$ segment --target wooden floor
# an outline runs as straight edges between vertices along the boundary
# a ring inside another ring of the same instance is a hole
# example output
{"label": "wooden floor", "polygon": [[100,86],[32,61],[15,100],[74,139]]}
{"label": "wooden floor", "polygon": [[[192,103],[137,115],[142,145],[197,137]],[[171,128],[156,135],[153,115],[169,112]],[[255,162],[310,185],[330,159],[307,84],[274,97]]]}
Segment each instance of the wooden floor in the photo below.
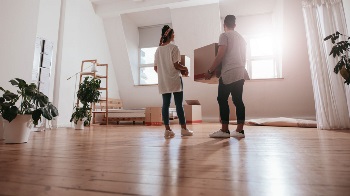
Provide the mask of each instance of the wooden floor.
{"label": "wooden floor", "polygon": [[246,127],[246,138],[239,140],[234,138],[226,139],[213,139],[208,137],[209,133],[219,128],[219,124],[203,124],[189,126],[196,134],[192,137],[181,137],[179,133],[179,126],[174,124],[173,129],[177,135],[172,139],[163,139],[163,127],[154,126],[134,125],[94,126],[83,131],[68,129],[59,129],[32,133],[28,144],[5,144],[0,140],[0,195],[26,195],[30,196],[47,195],[155,195],[263,195],[273,196],[299,195],[350,195],[350,132],[332,131],[324,131],[308,128],[255,127],[251,126]]}

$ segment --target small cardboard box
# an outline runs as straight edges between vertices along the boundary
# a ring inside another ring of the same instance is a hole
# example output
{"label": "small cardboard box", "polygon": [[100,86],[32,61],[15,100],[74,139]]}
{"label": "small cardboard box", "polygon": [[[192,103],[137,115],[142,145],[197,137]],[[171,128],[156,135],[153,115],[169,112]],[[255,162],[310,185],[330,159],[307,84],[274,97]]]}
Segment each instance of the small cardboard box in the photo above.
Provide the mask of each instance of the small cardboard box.
{"label": "small cardboard box", "polygon": [[202,117],[201,106],[198,100],[186,100],[184,101],[188,104],[186,105],[184,105],[185,116],[186,118],[186,123],[201,123],[202,121]]}
{"label": "small cardboard box", "polygon": [[162,124],[162,108],[160,107],[147,107],[145,111],[145,124],[148,126],[161,126]]}
{"label": "small cardboard box", "polygon": [[215,72],[210,80],[205,80],[205,75],[213,62],[214,61],[217,54],[218,49],[218,45],[217,43],[213,43],[213,44],[208,45],[194,50],[194,79],[196,82],[200,82],[213,84],[217,84],[219,80],[216,73]]}
{"label": "small cardboard box", "polygon": [[190,58],[184,55],[181,55],[181,62],[180,63],[188,68],[188,76],[184,76],[183,74],[183,77],[189,77],[190,75]]}

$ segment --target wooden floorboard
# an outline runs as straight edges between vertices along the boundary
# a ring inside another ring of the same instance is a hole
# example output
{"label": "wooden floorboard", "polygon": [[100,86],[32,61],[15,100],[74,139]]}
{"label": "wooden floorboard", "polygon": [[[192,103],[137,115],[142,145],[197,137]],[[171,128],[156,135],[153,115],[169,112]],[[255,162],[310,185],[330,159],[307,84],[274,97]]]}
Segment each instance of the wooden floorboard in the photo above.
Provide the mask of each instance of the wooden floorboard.
{"label": "wooden floorboard", "polygon": [[220,124],[212,123],[203,123],[188,126],[196,134],[192,137],[180,137],[179,125],[173,125],[173,129],[177,135],[171,139],[163,139],[163,127],[126,124],[106,126],[92,126],[83,130],[77,130],[65,128],[40,132],[32,132],[28,144],[5,144],[0,140],[0,195],[136,195],[279,195],[347,195],[350,191],[350,131],[341,131],[319,130],[312,128],[271,127],[257,126],[246,126],[246,139],[213,139],[208,137],[209,133],[218,129]]}

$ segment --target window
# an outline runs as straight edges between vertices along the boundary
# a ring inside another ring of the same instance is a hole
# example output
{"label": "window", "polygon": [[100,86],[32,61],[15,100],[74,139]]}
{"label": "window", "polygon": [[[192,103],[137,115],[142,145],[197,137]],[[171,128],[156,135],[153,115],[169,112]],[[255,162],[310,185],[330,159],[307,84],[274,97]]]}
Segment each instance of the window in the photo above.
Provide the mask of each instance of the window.
{"label": "window", "polygon": [[280,63],[278,63],[275,40],[272,36],[261,36],[259,37],[246,37],[247,43],[247,62],[246,67],[248,72],[251,79],[259,79],[280,78],[281,76],[281,72]]}
{"label": "window", "polygon": [[154,70],[154,56],[157,49],[157,47],[152,47],[150,48],[141,48],[139,52],[140,58],[139,71],[140,77],[140,85],[145,85],[158,84],[158,78],[157,74]]}

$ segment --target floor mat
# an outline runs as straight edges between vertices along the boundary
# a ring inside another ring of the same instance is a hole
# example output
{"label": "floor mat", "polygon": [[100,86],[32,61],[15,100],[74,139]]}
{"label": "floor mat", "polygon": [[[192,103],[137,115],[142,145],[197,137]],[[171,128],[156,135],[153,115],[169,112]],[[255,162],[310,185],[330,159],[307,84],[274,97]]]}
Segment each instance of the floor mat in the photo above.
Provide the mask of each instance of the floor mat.
{"label": "floor mat", "polygon": [[[256,126],[271,126],[290,127],[294,127],[313,128],[317,128],[317,124],[316,121],[312,120],[297,119],[291,118],[279,117],[277,118],[268,118],[250,119],[245,121],[246,126],[247,125]],[[237,124],[237,121],[230,121],[230,124]]]}

